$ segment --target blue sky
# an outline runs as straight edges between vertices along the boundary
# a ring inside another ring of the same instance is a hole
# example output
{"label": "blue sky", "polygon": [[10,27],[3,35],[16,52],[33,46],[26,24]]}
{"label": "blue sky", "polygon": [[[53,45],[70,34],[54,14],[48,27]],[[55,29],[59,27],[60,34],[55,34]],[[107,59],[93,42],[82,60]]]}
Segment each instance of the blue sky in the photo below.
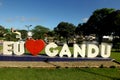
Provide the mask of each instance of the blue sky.
{"label": "blue sky", "polygon": [[35,27],[36,25],[40,25],[50,28],[48,29],[53,29],[62,21],[72,23],[77,26],[80,23],[86,22],[86,21],[94,11],[94,10],[104,8],[111,8],[120,9],[120,0],[0,0],[0,25],[1,25],[7,28],[11,28],[12,27],[16,29],[26,29],[25,25],[32,25],[31,29]]}

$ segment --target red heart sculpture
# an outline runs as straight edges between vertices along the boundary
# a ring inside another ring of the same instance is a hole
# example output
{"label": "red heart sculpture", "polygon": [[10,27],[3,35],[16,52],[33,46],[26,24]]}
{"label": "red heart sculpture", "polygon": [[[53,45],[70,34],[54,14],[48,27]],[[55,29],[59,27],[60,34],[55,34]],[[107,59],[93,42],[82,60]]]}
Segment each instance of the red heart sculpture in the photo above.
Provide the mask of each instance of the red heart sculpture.
{"label": "red heart sculpture", "polygon": [[44,48],[45,46],[45,42],[42,40],[38,40],[30,39],[26,41],[25,44],[26,49],[34,56],[38,55],[40,51],[41,52]]}

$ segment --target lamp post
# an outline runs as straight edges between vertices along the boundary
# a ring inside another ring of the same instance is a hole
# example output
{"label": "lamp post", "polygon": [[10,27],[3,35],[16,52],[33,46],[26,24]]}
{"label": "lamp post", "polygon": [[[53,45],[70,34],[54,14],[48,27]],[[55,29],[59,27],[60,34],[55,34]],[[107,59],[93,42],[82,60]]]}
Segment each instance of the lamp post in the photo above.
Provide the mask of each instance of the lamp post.
{"label": "lamp post", "polygon": [[32,33],[29,28],[33,25],[25,25],[25,27],[26,27],[28,32],[27,33],[27,37],[28,39],[32,38]]}
{"label": "lamp post", "polygon": [[33,25],[25,25],[25,27],[26,27],[29,32],[31,30],[29,28]]}

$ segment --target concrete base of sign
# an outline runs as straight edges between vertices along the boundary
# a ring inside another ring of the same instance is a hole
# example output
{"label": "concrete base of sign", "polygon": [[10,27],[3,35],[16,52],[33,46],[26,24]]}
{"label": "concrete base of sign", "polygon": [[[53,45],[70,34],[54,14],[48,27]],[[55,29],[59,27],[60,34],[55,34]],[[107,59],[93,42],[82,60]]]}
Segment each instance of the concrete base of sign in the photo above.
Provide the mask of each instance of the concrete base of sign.
{"label": "concrete base of sign", "polygon": [[55,57],[49,57],[45,55],[39,55],[35,56],[29,55],[15,56],[17,55],[10,56],[0,55],[0,61],[42,61],[46,62],[55,61],[53,62],[60,61],[64,61],[62,62],[66,61],[70,62],[68,61],[109,61],[113,59],[109,58],[104,58],[100,57],[92,58],[86,58],[88,57],[84,58],[80,57],[76,58],[71,57],[71,58],[66,57],[62,57],[62,58],[57,56]]}

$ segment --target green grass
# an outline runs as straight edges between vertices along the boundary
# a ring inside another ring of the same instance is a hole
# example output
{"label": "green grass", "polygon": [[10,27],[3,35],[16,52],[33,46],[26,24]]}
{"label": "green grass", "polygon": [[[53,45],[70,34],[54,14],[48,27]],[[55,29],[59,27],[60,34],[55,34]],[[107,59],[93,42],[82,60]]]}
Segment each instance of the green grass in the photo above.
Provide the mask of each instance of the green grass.
{"label": "green grass", "polygon": [[120,52],[111,52],[111,56],[110,57],[114,59],[115,59],[115,60],[120,62]]}
{"label": "green grass", "polygon": [[98,68],[100,69],[96,68],[72,68],[64,69],[66,68],[56,69],[47,69],[31,68],[0,68],[0,80],[119,80],[120,78],[120,69],[116,68]]}
{"label": "green grass", "polygon": [[0,51],[3,47],[4,46],[0,46]]}
{"label": "green grass", "polygon": [[[54,69],[50,69],[34,68],[0,68],[0,80],[120,80],[120,68],[66,68],[68,69],[64,68]],[[120,62],[120,52],[111,52],[111,58],[113,58]],[[60,50],[63,47],[60,47],[56,48]],[[71,52],[73,51],[72,48],[70,48]],[[40,53],[45,53],[44,50]],[[3,48],[1,47],[0,47],[1,50]]]}

